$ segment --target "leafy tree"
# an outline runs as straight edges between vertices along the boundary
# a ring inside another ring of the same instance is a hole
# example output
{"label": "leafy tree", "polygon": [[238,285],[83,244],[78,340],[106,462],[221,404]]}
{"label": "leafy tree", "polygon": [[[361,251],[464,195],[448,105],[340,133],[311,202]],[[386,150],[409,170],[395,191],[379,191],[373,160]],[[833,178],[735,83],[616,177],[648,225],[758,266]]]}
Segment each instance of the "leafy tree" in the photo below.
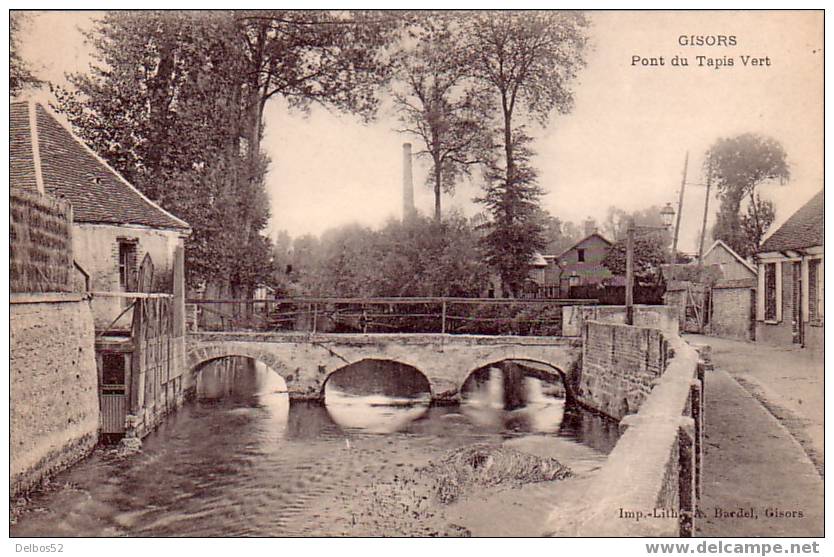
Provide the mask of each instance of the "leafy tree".
{"label": "leafy tree", "polygon": [[[217,294],[225,295],[232,286],[233,273],[251,238],[243,238],[239,228],[227,226],[228,222],[242,222],[248,212],[254,224],[265,224],[267,215],[262,181],[267,162],[261,157],[253,169],[240,154],[241,120],[240,77],[244,70],[232,22],[223,16],[177,12],[113,12],[105,14],[86,38],[94,48],[94,62],[88,73],[68,76],[75,89],[55,88],[59,111],[64,112],[79,135],[149,197],[190,223],[194,232],[186,243],[186,278],[191,287],[212,282]],[[237,279],[253,283],[257,278],[238,275]],[[248,178],[261,180],[255,186]],[[243,263],[241,267],[261,268]]]}
{"label": "leafy tree", "polygon": [[[786,154],[781,144],[776,139],[752,133],[746,133],[730,138],[721,138],[714,143],[707,152],[704,165],[706,175],[716,187],[721,203],[713,233],[713,238],[722,240],[738,253],[745,257],[755,252],[762,237],[770,223],[764,226],[766,220],[758,215],[760,207],[767,211],[757,200],[757,190],[760,185],[777,180],[784,184],[790,175]],[[742,226],[741,206],[746,197],[749,201],[753,225],[748,227]]]}
{"label": "leafy tree", "polygon": [[431,158],[431,169],[426,182],[434,189],[435,205],[434,219],[438,224],[441,220],[441,192],[453,193],[458,178],[470,175],[472,166],[477,163],[482,131],[479,123],[489,110],[483,91],[467,80],[471,55],[468,49],[462,48],[457,38],[462,23],[461,18],[450,14],[431,14],[417,21],[410,29],[401,51],[396,57],[395,68],[396,79],[393,97],[403,127],[398,131],[416,136],[424,146],[416,155]]}
{"label": "leafy tree", "polygon": [[748,243],[747,248],[749,253],[755,253],[758,249],[765,234],[775,220],[775,210],[772,202],[763,199],[756,193],[754,202],[748,203],[746,214],[740,218],[740,224]]}
{"label": "leafy tree", "polygon": [[19,36],[27,22],[27,14],[16,10],[9,11],[9,50],[10,59],[9,72],[9,92],[11,96],[15,96],[27,88],[36,88],[41,86],[43,82],[34,76],[28,63],[20,56],[19,47]]}
{"label": "leafy tree", "polygon": [[530,163],[529,138],[524,126],[516,124],[515,117],[524,115],[544,125],[554,109],[566,114],[573,106],[573,97],[569,85],[584,64],[587,21],[583,14],[572,12],[480,12],[470,17],[466,24],[468,37],[466,47],[473,53],[471,74],[492,91],[499,109],[499,129],[492,143],[496,151],[485,172],[486,193],[481,200],[490,211],[492,218],[486,239],[488,259],[497,270],[508,291],[517,296],[528,272],[529,262],[533,252],[544,247],[540,226],[534,217],[541,192],[536,183],[536,174]]}
{"label": "leafy tree", "polygon": [[330,296],[478,296],[484,289],[489,273],[480,249],[479,237],[473,225],[462,217],[452,214],[440,223],[418,216],[404,223],[394,219],[377,231],[355,224],[343,226],[325,232],[320,241],[310,235],[294,241],[292,278],[295,292],[311,295]]}
{"label": "leafy tree", "polygon": [[485,177],[487,187],[483,196],[476,201],[484,204],[492,216],[492,221],[485,226],[486,233],[484,240],[487,262],[498,272],[504,287],[512,296],[519,296],[529,275],[531,259],[535,253],[545,248],[542,222],[537,218],[540,208],[539,201],[542,191],[536,181],[537,173],[529,163],[531,152],[523,144],[529,143],[530,139],[522,130],[516,129],[513,140],[519,143],[512,147],[515,163],[511,182],[506,179],[505,169],[495,157],[486,164]]}
{"label": "leafy tree", "polygon": [[[664,235],[658,231],[636,231],[634,239],[634,276],[637,281],[652,282],[657,279],[660,265],[667,262],[668,255]],[[626,275],[627,240],[623,238],[614,243],[609,249],[602,263],[613,275],[622,276]]]}
{"label": "leafy tree", "polygon": [[388,19],[373,21],[363,13],[286,11],[222,12],[119,12],[107,13],[87,38],[94,46],[96,62],[88,75],[71,76],[75,90],[56,89],[59,110],[65,112],[79,134],[150,197],[189,222],[195,231],[186,246],[187,279],[192,286],[209,283],[221,293],[244,294],[257,282],[271,276],[270,250],[260,235],[269,217],[264,181],[269,162],[259,148],[263,133],[263,110],[268,99],[281,95],[295,108],[304,109],[315,102],[371,117],[376,106],[375,87],[385,76],[385,61],[380,52],[391,25]]}

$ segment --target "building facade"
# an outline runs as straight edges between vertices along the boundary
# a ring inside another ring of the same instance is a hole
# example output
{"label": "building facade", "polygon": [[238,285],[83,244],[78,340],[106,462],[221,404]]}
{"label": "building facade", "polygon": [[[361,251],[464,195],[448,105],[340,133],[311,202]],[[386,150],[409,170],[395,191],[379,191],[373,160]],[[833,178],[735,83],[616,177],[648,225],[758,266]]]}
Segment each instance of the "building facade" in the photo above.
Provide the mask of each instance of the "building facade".
{"label": "building facade", "polygon": [[88,290],[95,331],[95,345],[101,413],[101,433],[109,434],[143,433],[150,430],[160,415],[177,404],[188,385],[183,384],[185,359],[184,296],[184,242],[190,233],[188,224],[165,210],[142,194],[75,135],[43,105],[32,100],[10,103],[10,171],[15,187],[34,194],[54,197],[70,205],[72,226],[71,238],[74,267]]}
{"label": "building facade", "polygon": [[797,345],[822,351],[824,339],[824,194],[821,190],[763,242],[756,256],[758,267],[758,278],[756,320],[756,340],[769,344],[786,345]]}

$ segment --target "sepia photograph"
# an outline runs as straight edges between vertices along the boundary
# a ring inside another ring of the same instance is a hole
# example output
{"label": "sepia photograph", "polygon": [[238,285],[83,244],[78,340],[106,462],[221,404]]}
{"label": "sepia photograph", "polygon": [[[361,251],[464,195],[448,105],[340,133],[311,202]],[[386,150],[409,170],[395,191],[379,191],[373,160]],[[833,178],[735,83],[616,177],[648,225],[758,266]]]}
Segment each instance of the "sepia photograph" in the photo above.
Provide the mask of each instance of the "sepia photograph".
{"label": "sepia photograph", "polygon": [[16,552],[56,552],[55,539],[74,538],[542,538],[684,538],[684,544],[639,540],[638,553],[820,553],[824,535],[824,10],[391,10],[336,7],[331,9],[53,10],[9,9],[9,546]]}

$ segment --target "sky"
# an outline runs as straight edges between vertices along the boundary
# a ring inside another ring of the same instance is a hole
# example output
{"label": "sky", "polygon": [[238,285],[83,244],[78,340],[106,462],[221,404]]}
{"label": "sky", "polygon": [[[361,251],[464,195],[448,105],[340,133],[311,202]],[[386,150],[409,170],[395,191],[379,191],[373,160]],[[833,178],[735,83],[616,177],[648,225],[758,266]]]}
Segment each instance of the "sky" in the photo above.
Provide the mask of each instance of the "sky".
{"label": "sky", "polygon": [[[783,143],[793,175],[789,183],[762,186],[762,195],[775,203],[778,225],[823,187],[823,55],[822,14],[813,12],[641,12],[591,12],[591,51],[574,87],[575,107],[569,115],[552,115],[546,128],[534,129],[536,158],[545,209],[565,220],[580,222],[589,216],[602,222],[610,205],[630,211],[677,201],[685,154],[689,152],[688,180],[682,213],[680,250],[696,252],[705,198],[701,170],[704,152],[716,139],[746,132],[766,134]],[[292,113],[280,98],[266,105],[264,149],[272,161],[266,183],[271,201],[270,234],[286,229],[291,235],[318,234],[331,227],[352,222],[375,227],[402,214],[402,142],[418,142],[396,132],[397,118],[386,101],[375,123],[363,124],[358,118],[315,107],[308,114]],[[90,13],[51,13],[35,16],[20,49],[41,78],[62,82],[65,71],[85,71],[90,57],[79,29],[89,27]],[[443,196],[444,209],[455,209],[470,215],[482,209],[471,201],[481,191],[479,178],[459,185],[454,197]],[[414,175],[416,208],[427,215],[433,212],[432,191],[424,185],[428,165],[415,159]],[[680,46],[680,36],[735,36],[735,46]],[[734,61],[732,67],[699,66],[695,56]],[[634,58],[663,58],[664,65],[646,66],[632,63]],[[770,65],[744,66],[741,57],[766,58]],[[687,67],[670,65],[674,55],[688,58]],[[711,198],[708,227],[713,221],[719,202]]]}

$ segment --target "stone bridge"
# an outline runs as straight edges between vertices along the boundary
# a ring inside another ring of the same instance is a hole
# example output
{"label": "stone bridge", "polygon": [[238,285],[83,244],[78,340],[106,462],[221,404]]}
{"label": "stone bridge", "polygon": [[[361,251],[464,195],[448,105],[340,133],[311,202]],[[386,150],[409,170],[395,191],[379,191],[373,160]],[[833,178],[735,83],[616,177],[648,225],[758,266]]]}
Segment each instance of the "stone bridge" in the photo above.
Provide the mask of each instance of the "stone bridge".
{"label": "stone bridge", "polygon": [[187,336],[187,360],[189,370],[194,374],[207,362],[230,356],[240,356],[255,359],[270,367],[284,379],[292,398],[322,398],[325,382],[332,373],[348,365],[365,360],[384,360],[398,362],[415,368],[428,379],[433,400],[456,400],[464,383],[471,373],[483,367],[506,360],[520,360],[545,364],[553,372],[537,371],[540,376],[551,380],[561,378],[568,389],[572,383],[570,375],[581,355],[581,342],[577,339],[557,337],[487,336],[436,334],[322,334],[290,333],[198,332]]}

